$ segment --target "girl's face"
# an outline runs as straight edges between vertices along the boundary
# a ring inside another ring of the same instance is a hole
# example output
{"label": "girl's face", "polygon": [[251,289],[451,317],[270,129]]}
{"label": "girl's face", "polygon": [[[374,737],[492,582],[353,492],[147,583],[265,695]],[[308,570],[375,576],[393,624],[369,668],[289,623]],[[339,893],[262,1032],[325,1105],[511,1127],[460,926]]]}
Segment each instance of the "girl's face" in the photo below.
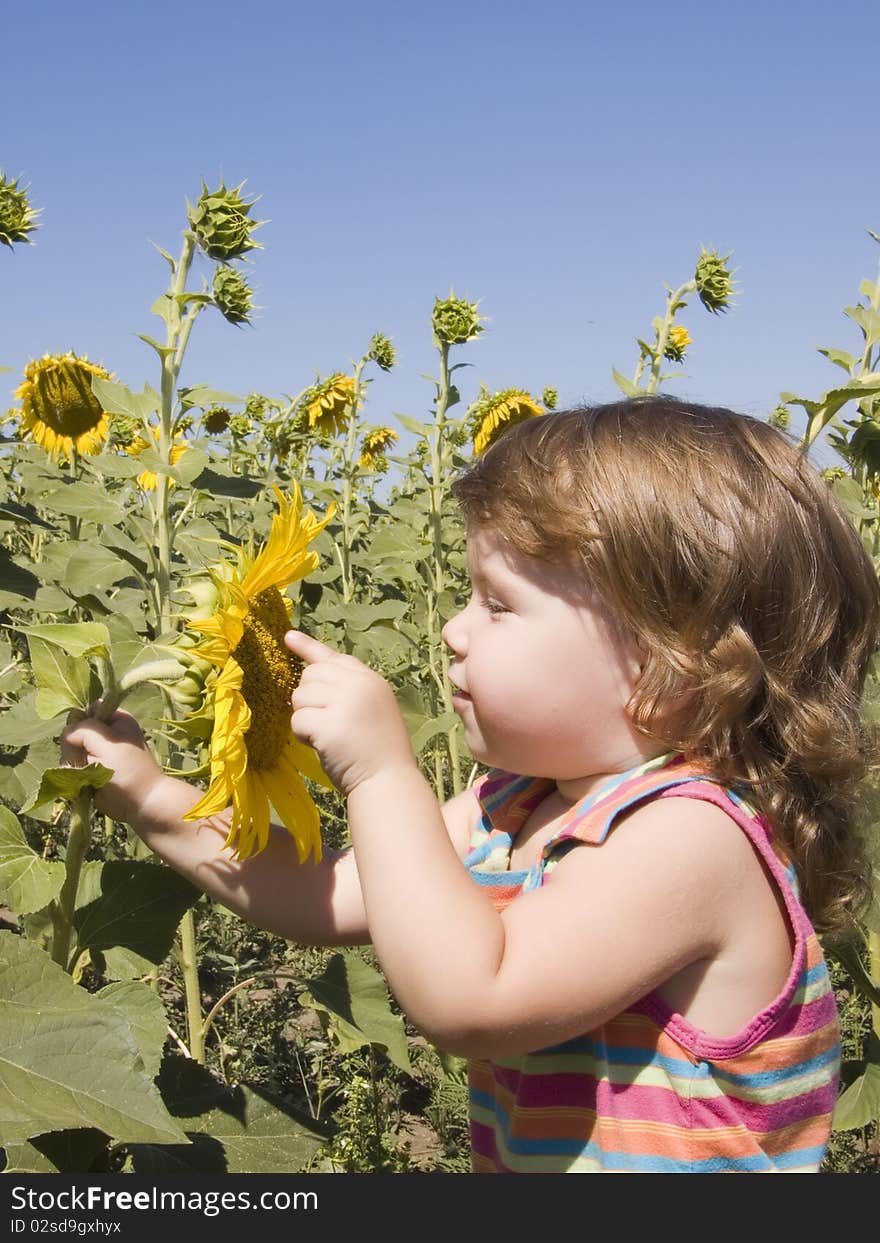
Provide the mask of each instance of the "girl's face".
{"label": "girl's face", "polygon": [[449,675],[454,685],[454,707],[461,715],[468,747],[479,762],[518,773],[569,782],[627,769],[658,753],[658,748],[633,730],[623,711],[640,671],[638,647],[617,637],[576,572],[520,554],[479,527],[468,533],[468,564],[473,593],[466,608],[444,626],[443,639],[451,650]]}

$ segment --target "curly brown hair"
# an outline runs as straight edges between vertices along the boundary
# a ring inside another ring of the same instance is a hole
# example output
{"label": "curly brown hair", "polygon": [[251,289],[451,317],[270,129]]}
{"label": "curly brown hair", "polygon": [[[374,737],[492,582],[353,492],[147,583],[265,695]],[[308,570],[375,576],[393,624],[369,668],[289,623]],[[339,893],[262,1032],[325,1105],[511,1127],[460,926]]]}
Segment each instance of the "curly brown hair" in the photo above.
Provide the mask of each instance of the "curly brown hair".
{"label": "curly brown hair", "polygon": [[794,443],[772,426],[729,410],[653,396],[541,415],[511,428],[451,486],[469,526],[487,527],[525,556],[578,565],[622,632],[636,637],[647,657],[626,711],[641,733],[701,765],[725,785],[746,786],[744,793],[766,818],[797,872],[803,900],[818,930],[839,931],[861,910],[871,891],[863,839],[855,826],[860,782],[880,760],[877,733],[862,720],[861,695],[880,626],[880,587],[872,562],[831,490]]}

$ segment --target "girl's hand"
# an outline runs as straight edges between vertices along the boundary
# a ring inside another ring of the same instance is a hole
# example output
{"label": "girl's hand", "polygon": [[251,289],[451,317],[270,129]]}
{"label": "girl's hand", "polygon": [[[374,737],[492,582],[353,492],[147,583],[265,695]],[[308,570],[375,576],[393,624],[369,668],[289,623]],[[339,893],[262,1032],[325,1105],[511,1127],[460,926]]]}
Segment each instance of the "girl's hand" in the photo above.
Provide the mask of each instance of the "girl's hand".
{"label": "girl's hand", "polygon": [[121,822],[132,823],[138,820],[151,792],[164,776],[148,747],[136,719],[123,710],[117,710],[108,725],[89,717],[68,724],[61,737],[61,757],[63,763],[79,768],[95,761],[113,770],[113,778],[95,793],[95,805],[101,813]]}
{"label": "girl's hand", "polygon": [[296,736],[317,751],[325,770],[339,790],[347,796],[364,781],[382,771],[401,767],[416,768],[415,761],[407,730],[391,688],[385,680],[354,657],[339,653],[301,632],[291,631],[284,636],[287,647],[306,664],[299,685],[293,694],[291,726]]}

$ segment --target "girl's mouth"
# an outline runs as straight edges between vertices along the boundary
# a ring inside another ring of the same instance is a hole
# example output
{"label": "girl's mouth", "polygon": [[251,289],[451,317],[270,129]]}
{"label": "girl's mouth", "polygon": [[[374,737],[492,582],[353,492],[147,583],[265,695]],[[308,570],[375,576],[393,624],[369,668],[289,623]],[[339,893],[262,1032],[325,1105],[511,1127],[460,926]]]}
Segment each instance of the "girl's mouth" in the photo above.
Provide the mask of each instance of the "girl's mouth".
{"label": "girl's mouth", "polygon": [[452,695],[453,701],[470,702],[471,696],[458,688],[453,688]]}

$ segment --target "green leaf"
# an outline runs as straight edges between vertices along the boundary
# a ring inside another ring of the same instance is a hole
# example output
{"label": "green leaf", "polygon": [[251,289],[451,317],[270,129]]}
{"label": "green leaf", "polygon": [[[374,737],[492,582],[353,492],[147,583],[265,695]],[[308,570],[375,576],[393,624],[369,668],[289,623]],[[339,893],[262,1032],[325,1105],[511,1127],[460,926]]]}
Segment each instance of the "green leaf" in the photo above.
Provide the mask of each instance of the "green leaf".
{"label": "green leaf", "polygon": [[21,1144],[11,1144],[5,1148],[7,1163],[3,1174],[18,1173],[89,1173],[99,1155],[107,1153],[108,1139],[104,1133],[94,1128],[73,1128],[62,1131],[48,1132]]}
{"label": "green leaf", "polygon": [[18,748],[24,747],[43,739],[47,739],[58,735],[62,727],[58,720],[42,721],[36,713],[36,693],[26,695],[0,715],[0,745]]}
{"label": "green leaf", "polygon": [[14,607],[33,599],[40,586],[40,579],[28,569],[18,564],[10,555],[5,547],[0,546],[0,608]]}
{"label": "green leaf", "polygon": [[123,511],[120,505],[102,490],[100,483],[78,481],[54,489],[48,492],[41,498],[41,502],[47,510],[59,514],[76,517],[99,524],[115,525],[123,520]]}
{"label": "green leaf", "polygon": [[198,408],[203,409],[211,405],[217,404],[225,406],[244,404],[245,398],[220,390],[213,389],[205,385],[196,385],[188,388],[181,387],[178,391],[178,396],[182,409]]}
{"label": "green leaf", "polygon": [[376,532],[369,549],[369,558],[374,561],[390,557],[407,556],[412,557],[423,555],[426,551],[419,538],[418,533],[406,524],[396,524],[383,527]]}
{"label": "green leaf", "polygon": [[159,1072],[168,1024],[166,1012],[160,997],[145,984],[129,980],[113,982],[99,990],[95,995],[109,1004],[126,1019],[139,1050],[147,1073],[155,1077]]}
{"label": "green leaf", "polygon": [[154,350],[162,361],[168,356],[173,355],[175,351],[174,347],[163,345],[154,338],[146,334],[137,333],[137,336]]}
{"label": "green leaf", "polygon": [[82,657],[95,654],[107,655],[109,648],[110,638],[107,626],[102,623],[86,622],[73,623],[47,624],[22,629],[20,633],[61,647],[69,656]]}
{"label": "green leaf", "polygon": [[91,678],[91,669],[87,660],[70,656],[59,646],[39,639],[31,635],[29,639],[29,650],[34,677],[38,689],[35,703],[37,714],[44,720],[50,720],[62,713],[78,708],[85,710],[90,702]]}
{"label": "green leaf", "polygon": [[209,459],[207,453],[200,449],[191,447],[181,456],[176,465],[169,469],[169,476],[182,485],[187,486],[192,483],[194,479],[202,474]]}
{"label": "green leaf", "polygon": [[634,397],[639,395],[641,391],[632,381],[628,379],[612,367],[612,374],[616,383],[626,396],[630,397]]}
{"label": "green leaf", "polygon": [[395,416],[405,429],[418,436],[427,437],[433,431],[433,425],[418,421],[410,416],[397,412]]}
{"label": "green leaf", "polygon": [[863,1074],[852,1083],[839,1097],[835,1106],[832,1125],[834,1131],[843,1131],[864,1127],[880,1119],[880,1066],[873,1064],[867,1064]]}
{"label": "green leaf", "polygon": [[0,516],[12,518],[14,520],[26,522],[31,525],[35,525],[50,531],[56,530],[53,526],[42,519],[32,505],[28,504],[23,505],[9,500],[5,500],[0,503]]}
{"label": "green leaf", "polygon": [[101,590],[132,576],[132,567],[119,556],[98,544],[90,544],[82,543],[72,554],[68,562],[64,585],[68,591],[80,598],[97,590]]}
{"label": "green leaf", "polygon": [[214,496],[244,499],[252,499],[263,491],[265,486],[263,483],[245,476],[225,475],[211,468],[205,468],[191,482],[192,488],[207,492]]}
{"label": "green leaf", "polygon": [[83,870],[80,889],[82,905],[78,902],[74,919],[79,949],[89,949],[93,959],[104,950],[122,947],[139,955],[156,965],[164,961],[171,949],[181,917],[200,897],[200,891],[170,868],[143,861],[126,860],[94,863]]}
{"label": "green leaf", "polygon": [[22,812],[29,812],[48,803],[52,803],[60,799],[67,800],[74,798],[86,788],[98,789],[109,781],[113,775],[113,771],[98,763],[93,763],[85,766],[72,768],[65,767],[49,768],[43,772],[38,789],[28,804],[22,807]]}
{"label": "green leaf", "polygon": [[302,1172],[328,1136],[325,1128],[259,1089],[246,1085],[228,1086],[217,1081],[206,1068],[178,1055],[168,1055],[164,1060],[157,1084],[164,1100],[191,1142],[188,1146],[131,1144],[130,1150],[136,1175],[163,1175],[217,1172],[286,1174]]}
{"label": "green leaf", "polygon": [[411,744],[416,755],[420,755],[427,743],[439,733],[447,733],[459,720],[458,714],[453,711],[441,715],[425,722],[418,728],[412,737]]}
{"label": "green leaf", "polygon": [[80,988],[44,952],[23,937],[0,935],[0,1002],[0,1070],[4,1091],[0,1100],[0,1144],[20,1143],[49,1131],[93,1126],[121,1142],[185,1143],[185,1135],[167,1111],[144,1065],[126,1020],[114,1008]]}
{"label": "green leaf", "polygon": [[819,347],[818,352],[826,357],[833,363],[838,366],[851,375],[856,368],[857,362],[854,356],[845,351],[835,349]]}
{"label": "green leaf", "polygon": [[299,995],[300,1004],[316,1010],[334,1045],[342,1052],[352,1052],[368,1043],[385,1049],[390,1061],[409,1074],[411,1069],[403,1019],[391,1010],[384,978],[352,951],[334,954],[323,974],[308,981],[308,989]]}
{"label": "green leaf", "polygon": [[152,414],[158,411],[161,405],[161,396],[153,389],[146,384],[142,394],[136,394],[123,384],[93,376],[91,386],[93,392],[105,411],[115,414],[125,414],[147,423]]}
{"label": "green leaf", "polygon": [[30,914],[48,906],[59,894],[65,878],[64,863],[44,860],[26,842],[18,820],[9,809],[0,806],[0,894],[4,903],[18,915]]}
{"label": "green leaf", "polygon": [[387,600],[370,604],[353,603],[346,605],[330,605],[323,611],[326,620],[345,625],[352,631],[362,631],[380,623],[399,620],[409,611],[409,605],[406,601]]}

